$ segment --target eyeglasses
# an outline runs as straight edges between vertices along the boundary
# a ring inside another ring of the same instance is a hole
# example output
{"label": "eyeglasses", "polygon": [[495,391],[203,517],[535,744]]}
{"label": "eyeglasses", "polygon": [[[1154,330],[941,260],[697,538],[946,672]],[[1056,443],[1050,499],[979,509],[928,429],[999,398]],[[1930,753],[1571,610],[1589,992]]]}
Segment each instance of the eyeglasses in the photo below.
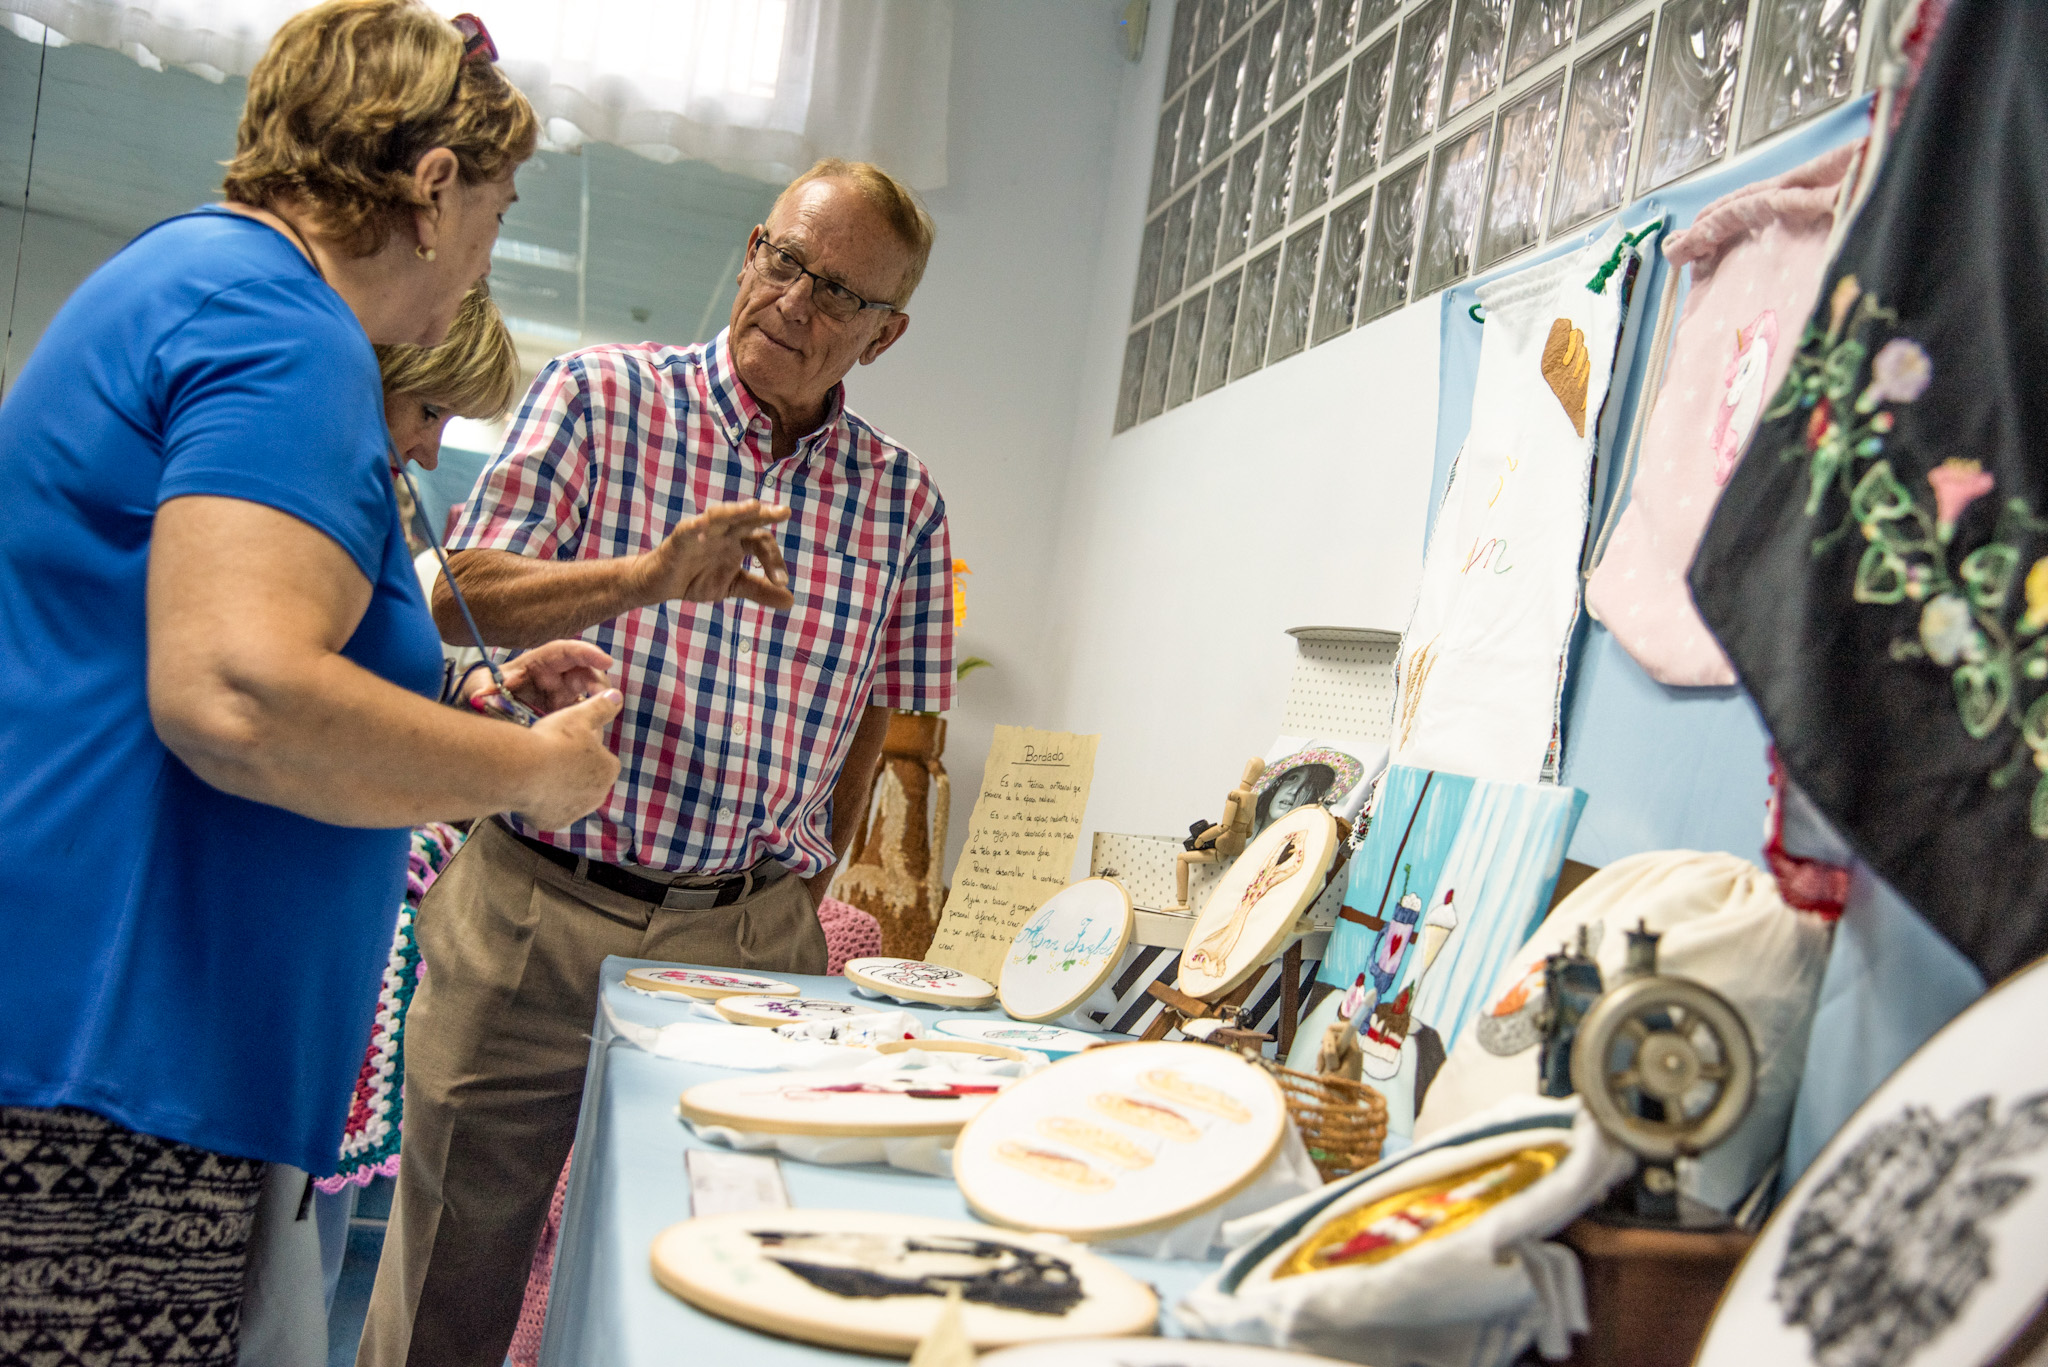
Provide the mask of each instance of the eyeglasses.
{"label": "eyeglasses", "polygon": [[463,13],[454,17],[451,22],[464,40],[463,61],[479,58],[495,64],[499,59],[499,52],[482,20],[473,14]]}
{"label": "eyeglasses", "polygon": [[891,302],[869,300],[837,282],[807,269],[797,257],[772,242],[761,229],[752,254],[755,268],[765,281],[780,286],[790,286],[803,276],[812,280],[812,298],[820,311],[837,322],[850,322],[865,310],[893,310],[897,307]]}

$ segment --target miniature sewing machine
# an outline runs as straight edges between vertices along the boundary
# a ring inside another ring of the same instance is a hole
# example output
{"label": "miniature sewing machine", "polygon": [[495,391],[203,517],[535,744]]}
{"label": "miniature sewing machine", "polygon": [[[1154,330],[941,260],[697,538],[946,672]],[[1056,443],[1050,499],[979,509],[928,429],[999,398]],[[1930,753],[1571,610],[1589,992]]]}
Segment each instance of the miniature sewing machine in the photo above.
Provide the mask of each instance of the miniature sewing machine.
{"label": "miniature sewing machine", "polygon": [[1579,1093],[1588,1112],[1609,1138],[1638,1155],[1638,1170],[1598,1207],[1561,1235],[1582,1260],[1592,1332],[1576,1343],[1573,1363],[1641,1367],[1689,1363],[1726,1282],[1753,1238],[1730,1218],[1681,1195],[1675,1163],[1704,1153],[1728,1137],[1747,1113],[1756,1091],[1757,1058],[1743,1018],[1723,996],[1695,981],[1656,972],[1657,936],[1640,927],[1629,932],[1627,964],[1615,985],[1602,992],[1598,969],[1581,945],[1546,962],[1547,1003],[1539,1068],[1545,1094]]}

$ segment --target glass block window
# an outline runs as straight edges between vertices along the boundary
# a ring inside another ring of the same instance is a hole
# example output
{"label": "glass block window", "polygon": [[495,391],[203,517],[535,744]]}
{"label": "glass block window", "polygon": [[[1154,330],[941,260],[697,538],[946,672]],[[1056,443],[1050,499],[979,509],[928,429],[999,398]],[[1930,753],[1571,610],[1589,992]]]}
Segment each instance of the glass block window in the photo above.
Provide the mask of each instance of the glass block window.
{"label": "glass block window", "polygon": [[1839,103],[1867,82],[1869,0],[1159,0],[1173,5],[1167,61],[1114,425],[1120,432],[1322,343],[1458,280],[1498,266]]}

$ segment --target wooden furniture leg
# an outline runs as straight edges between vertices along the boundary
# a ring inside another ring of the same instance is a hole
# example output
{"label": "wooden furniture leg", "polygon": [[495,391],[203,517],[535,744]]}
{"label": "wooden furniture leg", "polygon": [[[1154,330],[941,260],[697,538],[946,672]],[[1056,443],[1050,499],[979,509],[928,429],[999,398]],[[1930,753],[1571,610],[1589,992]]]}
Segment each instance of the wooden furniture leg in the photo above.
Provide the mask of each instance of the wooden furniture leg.
{"label": "wooden furniture leg", "polygon": [[1300,1004],[1299,988],[1302,960],[1301,939],[1294,939],[1289,943],[1282,960],[1282,992],[1276,1044],[1278,1060],[1284,1064],[1291,1051],[1297,1027]]}

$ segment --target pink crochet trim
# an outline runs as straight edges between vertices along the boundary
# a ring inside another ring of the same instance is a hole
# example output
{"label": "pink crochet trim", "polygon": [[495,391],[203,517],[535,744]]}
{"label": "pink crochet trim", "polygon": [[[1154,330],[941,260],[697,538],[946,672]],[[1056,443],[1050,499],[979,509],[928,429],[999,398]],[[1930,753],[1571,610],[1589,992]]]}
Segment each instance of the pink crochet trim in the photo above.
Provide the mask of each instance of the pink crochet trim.
{"label": "pink crochet trim", "polygon": [[537,1367],[548,1302],[552,1268],[558,1243],[567,1185],[573,1160],[573,1149],[564,1164],[552,1197],[546,1221],[529,1270],[529,1277],[516,1330],[507,1355],[514,1367]]}
{"label": "pink crochet trim", "polygon": [[840,975],[847,961],[856,958],[879,955],[881,951],[881,934],[878,921],[869,913],[842,900],[827,896],[818,905],[818,919],[826,937],[828,950],[827,975]]}
{"label": "pink crochet trim", "polygon": [[365,1187],[378,1177],[396,1177],[401,1155],[394,1153],[380,1163],[324,1178],[315,1179],[313,1184],[316,1190],[325,1195],[334,1195],[350,1185]]}

